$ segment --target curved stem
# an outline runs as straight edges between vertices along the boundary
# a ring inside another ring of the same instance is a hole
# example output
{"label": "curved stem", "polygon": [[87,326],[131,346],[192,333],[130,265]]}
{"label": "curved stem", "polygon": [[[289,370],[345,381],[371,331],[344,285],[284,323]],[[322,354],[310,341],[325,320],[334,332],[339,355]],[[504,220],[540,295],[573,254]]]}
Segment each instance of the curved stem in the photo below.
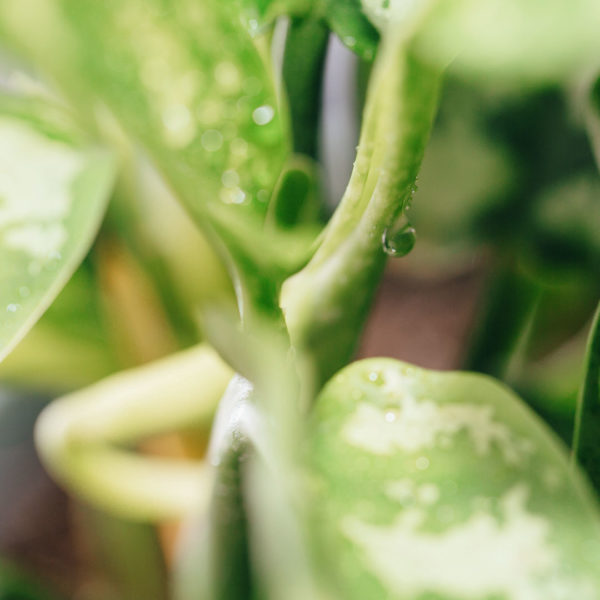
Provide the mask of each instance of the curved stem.
{"label": "curved stem", "polygon": [[354,351],[376,286],[386,261],[381,241],[385,232],[402,212],[411,194],[431,127],[437,103],[440,72],[427,66],[413,56],[405,41],[391,34],[384,41],[375,68],[365,111],[362,133],[352,175],[343,199],[324,232],[320,247],[304,269],[287,280],[282,288],[281,303],[294,345],[311,355],[320,370],[319,379],[321,384],[350,359]]}
{"label": "curved stem", "polygon": [[137,520],[158,520],[176,517],[205,507],[209,497],[212,477],[208,466],[199,461],[178,461],[145,457],[110,445],[130,445],[142,438],[196,425],[208,427],[218,402],[233,373],[214,351],[205,346],[198,346],[157,362],[113,376],[93,386],[66,396],[50,405],[41,415],[36,426],[36,444],[41,457],[50,472],[69,489],[87,500],[121,516]]}

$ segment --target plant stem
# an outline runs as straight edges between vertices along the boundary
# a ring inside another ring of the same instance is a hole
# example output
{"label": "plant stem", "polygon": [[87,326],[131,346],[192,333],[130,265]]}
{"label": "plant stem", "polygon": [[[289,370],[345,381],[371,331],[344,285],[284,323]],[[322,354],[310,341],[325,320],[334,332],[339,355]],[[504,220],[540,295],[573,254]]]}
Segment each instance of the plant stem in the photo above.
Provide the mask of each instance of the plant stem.
{"label": "plant stem", "polygon": [[591,327],[586,357],[586,370],[582,386],[580,390],[575,426],[573,448],[573,456],[587,473],[596,489],[600,491],[600,348],[600,304]]}
{"label": "plant stem", "polygon": [[313,158],[317,158],[319,119],[322,95],[322,86],[324,66],[330,31],[322,21],[311,18],[292,17],[287,36],[283,64],[283,79],[288,96],[293,137],[293,148],[295,152],[307,155]]}
{"label": "plant stem", "polygon": [[425,65],[412,55],[405,41],[390,34],[380,52],[374,72],[363,121],[363,130],[353,171],[345,195],[324,232],[320,247],[306,267],[283,284],[281,303],[294,345],[311,356],[319,372],[320,385],[350,359],[357,344],[373,294],[385,263],[382,238],[402,212],[411,195],[437,104],[440,72]]}
{"label": "plant stem", "polygon": [[209,467],[202,462],[150,459],[112,445],[129,446],[144,437],[198,425],[208,427],[217,404],[233,372],[207,346],[199,346],[146,366],[115,375],[97,384],[56,401],[43,411],[36,426],[36,444],[43,462],[56,479],[78,495],[112,513],[134,520],[159,520],[197,511],[208,502],[212,480]]}

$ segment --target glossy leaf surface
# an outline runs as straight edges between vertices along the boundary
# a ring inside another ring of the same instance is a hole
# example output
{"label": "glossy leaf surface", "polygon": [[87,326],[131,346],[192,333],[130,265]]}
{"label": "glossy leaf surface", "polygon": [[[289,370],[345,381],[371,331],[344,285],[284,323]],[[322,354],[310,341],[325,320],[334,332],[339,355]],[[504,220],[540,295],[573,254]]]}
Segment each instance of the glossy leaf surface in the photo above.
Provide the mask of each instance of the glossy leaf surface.
{"label": "glossy leaf surface", "polygon": [[[0,6],[0,26],[13,45],[53,76],[80,109],[94,108],[90,118],[100,118],[101,126],[112,120],[105,110],[97,110],[104,103],[129,135],[143,144],[175,192],[241,278],[256,302],[265,302],[272,293],[256,275],[257,257],[269,267],[272,278],[276,280],[290,255],[287,244],[275,243],[262,229],[273,187],[288,153],[284,123],[279,113],[274,82],[267,57],[261,53],[242,25],[235,4],[213,0],[202,2],[179,0],[172,2],[134,0],[101,2],[27,0],[17,6],[7,2]],[[31,20],[31,14],[44,14],[44,21]],[[49,44],[57,50],[49,55],[45,50]]]}
{"label": "glossy leaf surface", "polygon": [[465,74],[486,78],[493,77],[515,81],[531,80],[538,81],[560,80],[584,64],[589,64],[600,47],[597,31],[600,24],[600,5],[594,0],[510,0],[423,0],[416,2],[401,0],[362,0],[363,10],[381,31],[390,26],[402,29],[408,37],[416,34],[416,43],[422,57],[427,57],[440,65],[452,61]]}
{"label": "glossy leaf surface", "polygon": [[6,99],[0,106],[0,248],[0,360],[8,353],[42,314],[68,280],[90,246],[100,223],[114,178],[115,162],[109,153],[84,142],[58,119],[47,118],[46,111],[36,105],[26,106],[14,99]]}
{"label": "glossy leaf surface", "polygon": [[597,507],[583,478],[570,470],[565,451],[543,425],[508,389],[488,378],[473,374],[427,371],[390,359],[372,359],[355,363],[338,373],[325,387],[315,405],[310,451],[315,472],[313,504],[320,559],[337,572],[345,598],[351,599],[446,600],[565,600],[569,598],[592,600],[600,594],[600,579],[596,567],[600,549],[600,531]]}
{"label": "glossy leaf surface", "polygon": [[371,22],[367,19],[360,0],[327,0],[323,1],[325,18],[331,28],[339,37],[345,45],[366,60],[372,60],[375,55],[379,41],[379,34]]}

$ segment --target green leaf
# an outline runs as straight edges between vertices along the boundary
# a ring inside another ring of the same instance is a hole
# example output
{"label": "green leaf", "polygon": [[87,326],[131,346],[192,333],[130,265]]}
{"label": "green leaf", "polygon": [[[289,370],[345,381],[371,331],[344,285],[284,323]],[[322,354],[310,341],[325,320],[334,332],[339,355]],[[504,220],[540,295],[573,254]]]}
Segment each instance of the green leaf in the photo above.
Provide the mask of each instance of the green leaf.
{"label": "green leaf", "polygon": [[[142,144],[179,198],[203,228],[235,274],[258,304],[264,300],[262,289],[255,290],[254,266],[248,254],[259,252],[271,266],[272,278],[282,278],[278,252],[272,253],[269,236],[263,225],[273,187],[288,153],[285,122],[279,112],[273,74],[267,57],[261,53],[242,25],[235,5],[217,0],[204,1],[178,0],[166,4],[160,0],[115,0],[83,3],[78,0],[27,0],[18,6],[5,2],[0,8],[0,29],[13,46],[27,54],[34,63],[52,75],[81,110],[88,109],[90,119],[98,117],[98,105],[105,104],[128,134]],[[229,220],[241,221],[260,234],[259,247],[253,246],[258,236],[241,238],[226,225]],[[44,15],[43,19],[32,19],[30,15]]]}
{"label": "green leaf", "polygon": [[446,64],[453,59],[456,68],[470,76],[517,81],[550,81],[563,79],[579,68],[593,61],[600,47],[600,39],[597,34],[600,23],[600,4],[594,0],[476,0],[440,0],[413,2],[402,0],[361,0],[365,11],[373,23],[382,30],[390,26],[402,29],[408,37],[416,33],[416,45],[422,57],[432,60],[437,64]]}
{"label": "green leaf", "polygon": [[88,385],[119,369],[119,364],[114,349],[107,338],[99,302],[99,290],[88,260],[77,270],[46,312],[18,345],[0,364],[0,381],[29,390],[38,390],[46,395],[53,395]]}
{"label": "green leaf", "polygon": [[46,590],[33,581],[27,576],[12,566],[2,561],[0,564],[0,600],[56,600],[57,597],[52,593]]}
{"label": "green leaf", "polygon": [[285,15],[303,16],[309,13],[312,8],[312,0],[237,0],[242,12],[248,31],[253,35],[260,33],[278,17]]}
{"label": "green leaf", "polygon": [[371,61],[375,56],[380,37],[378,32],[365,16],[360,0],[324,0],[322,4],[325,17],[330,27],[347,47],[366,60]]}
{"label": "green leaf", "polygon": [[600,434],[600,304],[591,327],[586,358],[586,368],[579,396],[573,447],[574,455],[578,461],[586,471],[597,489],[600,489],[600,448],[598,442]]}
{"label": "green leaf", "polygon": [[324,571],[331,570],[338,576],[339,598],[367,600],[383,597],[398,600],[434,598],[440,600],[499,598],[525,598],[529,600],[596,599],[600,593],[600,577],[596,568],[600,550],[600,524],[597,504],[580,474],[571,470],[565,450],[530,410],[508,389],[488,377],[473,374],[429,371],[390,359],[371,359],[352,364],[336,375],[324,388],[315,405],[309,448],[314,474],[314,533]]}
{"label": "green leaf", "polygon": [[587,128],[595,155],[597,163],[600,169],[600,76],[593,83],[589,92],[589,99],[586,103],[585,110]]}
{"label": "green leaf", "polygon": [[84,141],[58,119],[47,118],[53,110],[42,110],[38,103],[24,104],[15,99],[6,98],[0,104],[0,151],[2,168],[0,175],[0,359],[5,357],[39,318],[69,279],[91,244],[102,218],[115,173],[115,162],[109,153]]}

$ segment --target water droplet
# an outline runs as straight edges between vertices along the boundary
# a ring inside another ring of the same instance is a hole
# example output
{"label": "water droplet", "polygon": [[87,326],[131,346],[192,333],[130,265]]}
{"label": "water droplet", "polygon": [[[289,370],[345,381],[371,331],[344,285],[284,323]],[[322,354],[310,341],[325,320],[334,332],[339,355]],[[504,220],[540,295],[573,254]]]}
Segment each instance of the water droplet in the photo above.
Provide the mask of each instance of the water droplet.
{"label": "water droplet", "polygon": [[347,36],[343,38],[343,41],[345,45],[351,48],[355,46],[356,42],[356,40],[354,37],[350,36]]}
{"label": "water droplet", "polygon": [[422,503],[426,505],[430,505],[434,504],[439,500],[440,494],[439,488],[435,484],[429,483],[421,486],[418,491],[418,495],[419,499]]}
{"label": "water droplet", "polygon": [[262,126],[267,124],[272,121],[274,116],[275,112],[273,107],[269,105],[262,105],[255,109],[252,114],[252,118],[257,125]]}
{"label": "water droplet", "polygon": [[397,417],[396,413],[392,411],[388,411],[385,415],[385,421],[389,423],[392,423],[396,421]]}
{"label": "water droplet", "polygon": [[204,132],[201,137],[201,143],[204,149],[210,152],[218,151],[221,147],[223,142],[223,138],[221,133],[217,130],[213,129],[209,129]]}
{"label": "water droplet", "polygon": [[384,382],[383,378],[380,372],[376,371],[371,371],[368,375],[368,381],[377,385],[382,385]]}
{"label": "water droplet", "polygon": [[194,138],[196,131],[196,126],[192,119],[189,109],[184,104],[171,104],[162,112],[162,119],[168,143],[175,147],[181,147],[187,145]]}
{"label": "water droplet", "polygon": [[220,193],[220,197],[223,202],[227,204],[239,204],[243,203],[246,197],[245,192],[238,187],[232,188],[223,188]]}
{"label": "water droplet", "polygon": [[429,459],[423,456],[420,457],[415,460],[415,465],[418,470],[425,470],[429,467],[430,463]]}
{"label": "water droplet", "polygon": [[20,305],[18,304],[11,303],[6,307],[7,312],[15,313],[20,307]]}
{"label": "water droplet", "polygon": [[237,172],[232,169],[224,171],[222,175],[221,180],[223,184],[226,188],[231,188],[235,187],[239,185],[239,176]]}
{"label": "water droplet", "polygon": [[191,118],[190,112],[187,107],[182,104],[171,104],[163,112],[162,117],[165,127],[170,131],[176,131],[186,127],[190,123]]}
{"label": "water droplet", "polygon": [[393,226],[385,230],[382,240],[383,248],[387,255],[393,257],[402,257],[407,255],[414,247],[416,240],[416,232],[414,228],[403,215],[400,220]]}

